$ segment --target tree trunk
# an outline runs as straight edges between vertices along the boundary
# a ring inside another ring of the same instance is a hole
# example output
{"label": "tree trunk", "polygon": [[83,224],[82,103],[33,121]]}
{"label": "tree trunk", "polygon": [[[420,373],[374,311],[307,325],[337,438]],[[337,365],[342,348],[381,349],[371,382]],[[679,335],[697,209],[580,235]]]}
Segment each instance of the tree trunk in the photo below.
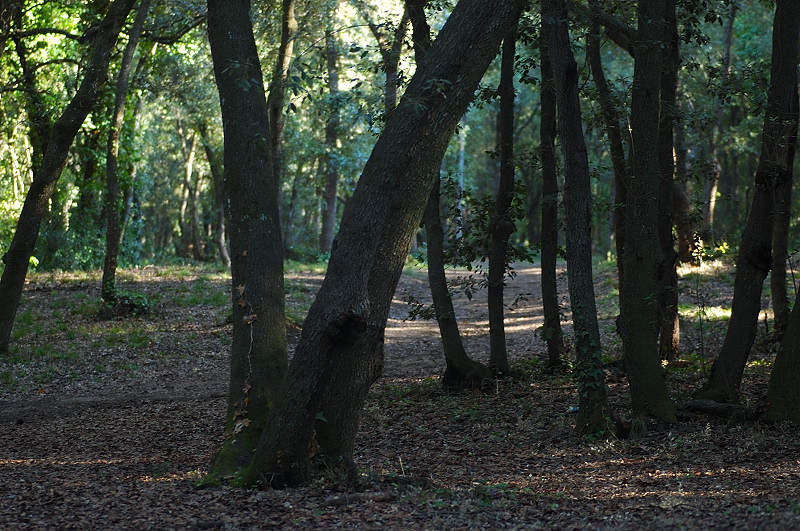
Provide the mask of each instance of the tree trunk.
{"label": "tree trunk", "polygon": [[[229,206],[231,254],[233,340],[231,358],[231,374],[226,424],[226,441],[218,454],[210,477],[217,478],[230,474],[248,464],[271,409],[287,366],[288,351],[285,328],[282,242],[277,202],[278,184],[273,172],[269,139],[270,135],[268,112],[257,51],[251,25],[249,0],[208,0],[208,31],[224,126],[224,185],[226,202]],[[231,69],[232,63],[241,67]]]}
{"label": "tree trunk", "polygon": [[214,189],[215,207],[216,214],[215,233],[215,240],[220,258],[227,269],[231,267],[231,261],[226,241],[226,221],[225,200],[223,178],[223,170],[220,166],[217,154],[215,153],[208,135],[207,126],[206,122],[199,122],[198,128],[212,177]]}
{"label": "tree trunk", "polygon": [[338,51],[334,31],[328,28],[325,35],[326,47],[326,57],[328,73],[329,104],[329,113],[325,129],[326,160],[323,199],[322,228],[320,239],[320,253],[330,253],[335,233],[337,217],[338,154],[338,116],[339,112],[338,93]]}
{"label": "tree trunk", "polygon": [[282,24],[281,39],[275,66],[273,73],[267,102],[269,110],[271,148],[272,152],[273,174],[276,180],[280,182],[283,172],[283,159],[282,155],[283,133],[285,121],[285,102],[289,69],[292,59],[294,43],[298,32],[298,25],[295,16],[295,0],[282,0]]}
{"label": "tree trunk", "polygon": [[723,34],[722,65],[720,76],[720,85],[722,92],[716,99],[714,105],[714,113],[715,119],[709,139],[709,151],[712,167],[705,183],[703,202],[703,238],[713,238],[716,206],[716,198],[721,172],[721,166],[718,151],[718,146],[720,138],[724,132],[724,109],[723,104],[727,90],[730,69],[733,28],[738,6],[737,2],[730,2],[729,11]]}
{"label": "tree trunk", "polygon": [[558,182],[555,146],[556,130],[556,95],[549,49],[553,24],[543,24],[541,29],[540,48],[541,72],[542,77],[541,86],[540,151],[542,170],[541,258],[541,282],[544,322],[541,335],[547,344],[549,369],[559,369],[564,363],[567,350],[564,343],[561,325],[561,312],[558,296],[556,266],[558,254]]}
{"label": "tree trunk", "polygon": [[800,379],[800,300],[796,300],[789,317],[783,338],[772,368],[768,387],[767,400],[769,408],[764,417],[768,421],[790,420],[796,424],[800,424],[800,387],[797,383]]}
{"label": "tree trunk", "polygon": [[790,313],[789,298],[787,291],[787,283],[786,266],[789,255],[789,242],[791,219],[792,179],[788,179],[776,187],[775,204],[775,222],[773,232],[773,257],[770,279],[771,294],[774,313],[774,321],[773,332],[774,338],[777,342],[781,341],[788,322]]}
{"label": "tree trunk", "polygon": [[121,239],[120,207],[119,202],[119,185],[117,171],[120,135],[124,120],[125,106],[129,85],[133,56],[146,18],[149,10],[150,0],[142,0],[140,5],[123,54],[117,81],[115,98],[107,146],[106,163],[106,190],[105,203],[106,225],[106,248],[101,287],[101,298],[104,304],[110,306],[115,305],[117,292],[115,278]]}
{"label": "tree trunk", "polygon": [[664,259],[661,249],[658,230],[659,214],[659,192],[663,174],[659,164],[659,92],[661,84],[662,65],[661,46],[663,42],[665,0],[646,0],[638,3],[638,30],[634,48],[635,62],[631,109],[632,143],[632,169],[626,204],[626,246],[624,256],[624,290],[621,295],[622,334],[624,346],[624,355],[633,403],[634,412],[640,416],[652,416],[668,422],[675,422],[676,407],[669,396],[658,349],[659,319],[658,313],[659,271]]}
{"label": "tree trunk", "polygon": [[778,0],[773,28],[771,78],[761,142],[761,154],[755,176],[755,187],[752,204],[742,236],[738,255],[731,315],[722,348],[712,367],[709,381],[696,393],[694,397],[722,402],[736,401],[743,372],[756,335],[763,283],[772,266],[772,239],[775,226],[776,208],[775,198],[780,196],[780,190],[791,182],[798,123],[797,69],[798,35],[800,31],[800,4],[791,0]]}
{"label": "tree trunk", "polygon": [[[443,385],[451,389],[469,387],[481,389],[486,381],[491,379],[492,375],[487,367],[469,357],[464,348],[446,278],[444,256],[444,232],[440,212],[440,175],[437,167],[437,173],[433,178],[433,184],[422,219],[426,229],[428,278],[446,363],[446,368],[442,380]],[[409,13],[413,28],[413,38],[416,61],[419,64],[431,46],[430,29],[421,3],[412,2],[407,3],[406,13]]]}
{"label": "tree trunk", "polygon": [[49,200],[65,165],[68,152],[81,125],[96,101],[101,87],[105,81],[111,55],[122,25],[136,0],[115,0],[111,5],[96,34],[91,55],[84,71],[84,77],[77,92],[53,127],[43,159],[34,173],[34,178],[27,194],[12,242],[3,259],[6,265],[0,283],[0,332],[0,354],[7,354],[15,315],[18,307],[30,259]]}
{"label": "tree trunk", "polygon": [[673,132],[676,120],[678,71],[681,63],[677,19],[675,12],[675,0],[665,0],[664,44],[662,50],[662,65],[658,146],[658,154],[661,179],[659,192],[658,233],[662,257],[658,270],[660,284],[659,307],[660,322],[659,341],[659,350],[661,359],[672,361],[678,357],[680,342],[680,328],[678,310],[678,291],[677,256],[673,235],[673,195],[675,171]]}
{"label": "tree trunk", "polygon": [[511,205],[514,197],[515,163],[513,158],[514,138],[514,65],[516,45],[516,26],[505,36],[502,51],[501,74],[500,85],[498,91],[500,95],[500,114],[498,124],[500,143],[500,176],[496,193],[495,207],[491,217],[489,228],[490,238],[488,256],[489,267],[488,278],[488,307],[490,331],[490,356],[489,367],[493,374],[500,377],[510,375],[511,371],[507,355],[504,322],[504,290],[507,256],[508,241],[514,229],[514,223],[511,218]]}
{"label": "tree trunk", "polygon": [[[604,125],[610,148],[611,159],[614,172],[614,190],[613,219],[618,272],[618,290],[621,296],[624,289],[624,283],[625,213],[625,206],[627,198],[628,176],[628,164],[625,155],[622,130],[620,126],[619,114],[614,104],[610,88],[604,74],[600,51],[599,20],[600,12],[597,0],[590,0],[589,5],[592,11],[591,30],[587,40],[587,59],[598,95],[598,102],[600,106]],[[626,138],[630,145],[630,138]]]}
{"label": "tree trunk", "polygon": [[602,353],[593,284],[591,237],[591,189],[588,156],[583,134],[578,88],[578,70],[570,45],[566,4],[565,0],[542,0],[543,19],[549,27],[548,50],[552,64],[556,91],[558,115],[558,130],[564,161],[565,174],[566,236],[568,279],[573,321],[576,364],[575,371],[579,395],[579,409],[575,429],[580,434],[609,434],[615,430],[614,414],[607,400],[605,378],[602,363]]}
{"label": "tree trunk", "polygon": [[328,460],[351,461],[360,412],[369,387],[380,374],[383,358],[383,337],[391,299],[432,186],[443,155],[458,122],[472,100],[478,84],[508,29],[520,14],[522,2],[511,0],[460,0],[413,77],[374,148],[351,199],[347,203],[323,284],[311,307],[287,377],[249,468],[241,473],[242,484],[300,484],[309,478],[310,457],[315,437]]}

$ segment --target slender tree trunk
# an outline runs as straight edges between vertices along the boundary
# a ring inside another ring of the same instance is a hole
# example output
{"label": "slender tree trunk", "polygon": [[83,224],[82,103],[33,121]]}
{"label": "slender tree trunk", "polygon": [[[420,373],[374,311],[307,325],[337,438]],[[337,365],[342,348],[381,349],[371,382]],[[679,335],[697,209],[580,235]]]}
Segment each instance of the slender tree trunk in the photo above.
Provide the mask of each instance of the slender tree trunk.
{"label": "slender tree trunk", "polygon": [[490,332],[490,355],[489,368],[496,376],[508,376],[511,372],[507,355],[504,324],[504,290],[508,241],[514,229],[514,223],[511,218],[511,205],[514,197],[515,177],[515,164],[513,156],[514,140],[514,67],[516,44],[516,26],[509,31],[503,41],[500,88],[500,118],[498,124],[500,140],[500,176],[496,193],[495,206],[489,225],[490,240],[488,255],[489,268],[488,277],[488,305]]}
{"label": "slender tree trunk", "polygon": [[[249,0],[208,0],[208,33],[221,105],[224,133],[224,177],[225,198],[228,205],[231,252],[233,342],[231,356],[231,374],[226,424],[226,440],[216,458],[210,477],[218,478],[231,474],[248,464],[272,407],[287,366],[288,351],[285,327],[284,290],[282,245],[277,201],[278,185],[271,159],[269,118],[258,55],[252,30]],[[232,69],[230,64],[239,64],[242,68]],[[241,84],[243,78],[253,82]]]}
{"label": "slender tree trunk", "polygon": [[325,132],[326,157],[323,199],[322,228],[320,239],[320,252],[330,254],[335,234],[337,215],[337,189],[339,176],[338,171],[338,124],[339,104],[337,100],[339,90],[338,75],[338,51],[334,32],[330,28],[326,30],[326,57],[328,73],[329,105],[329,115],[326,123]]}
{"label": "slender tree trunk", "polygon": [[659,285],[659,270],[664,259],[661,249],[658,230],[659,214],[659,192],[663,174],[659,164],[659,93],[661,85],[662,64],[661,47],[663,43],[665,0],[641,0],[638,5],[638,30],[634,50],[635,62],[631,109],[632,143],[632,169],[626,204],[626,246],[624,256],[624,290],[621,297],[622,332],[625,360],[634,409],[637,415],[654,417],[670,422],[675,422],[676,407],[669,396],[658,348],[659,320],[658,309]]}
{"label": "slender tree trunk", "polygon": [[578,385],[579,409],[575,429],[580,434],[607,434],[615,430],[614,414],[607,400],[605,378],[602,363],[602,353],[593,284],[591,237],[591,192],[588,156],[583,134],[578,88],[578,70],[570,45],[566,4],[565,0],[542,0],[543,21],[551,25],[548,49],[552,63],[557,100],[559,137],[563,155],[565,172],[566,236],[568,279],[573,321],[576,364],[575,372]]}
{"label": "slender tree trunk", "polygon": [[117,81],[115,97],[107,146],[106,161],[106,191],[105,202],[106,224],[106,248],[101,287],[101,297],[105,305],[115,305],[117,292],[115,278],[121,239],[121,230],[119,196],[119,185],[117,171],[120,136],[124,120],[125,108],[134,53],[150,6],[150,0],[142,0],[140,5],[123,54]]}
{"label": "slender tree trunk", "polygon": [[674,131],[677,109],[677,89],[678,71],[681,63],[675,0],[665,0],[664,44],[662,50],[662,71],[661,80],[658,153],[661,180],[659,192],[658,235],[661,249],[662,261],[659,267],[660,292],[659,301],[659,311],[661,322],[659,334],[659,350],[661,359],[672,361],[678,357],[680,342],[680,328],[678,310],[678,291],[677,256],[673,235],[673,195],[675,176],[674,147]]}
{"label": "slender tree trunk", "polygon": [[[283,135],[285,120],[285,102],[288,85],[289,71],[293,54],[294,43],[299,30],[295,14],[295,0],[282,0],[282,11],[281,38],[276,61],[272,76],[267,103],[269,110],[273,172],[275,178],[279,183],[283,178],[284,173],[283,154]],[[279,188],[279,210],[284,206],[280,196],[280,186]]]}
{"label": "slender tree trunk", "polygon": [[712,169],[705,183],[703,203],[703,238],[709,238],[713,236],[716,206],[716,200],[721,168],[718,150],[719,140],[724,131],[724,113],[723,102],[727,93],[727,87],[730,69],[733,28],[738,6],[737,2],[730,2],[729,11],[723,34],[722,66],[720,74],[720,84],[722,92],[715,101],[714,106],[715,120],[709,138],[709,154],[711,158]]}
{"label": "slender tree trunk", "polygon": [[459,388],[468,387],[481,389],[486,381],[491,380],[492,374],[487,367],[469,357],[464,347],[460,334],[453,304],[448,288],[443,257],[444,233],[440,216],[440,181],[436,178],[423,217],[427,239],[427,257],[428,277],[446,362],[446,368],[442,381],[444,386],[450,388]]}
{"label": "slender tree trunk", "polygon": [[249,468],[241,473],[242,484],[256,485],[264,481],[276,484],[298,484],[307,480],[315,435],[326,458],[350,462],[361,409],[370,385],[380,373],[383,359],[383,337],[391,299],[403,268],[412,237],[419,223],[445,149],[479,82],[508,30],[521,13],[522,2],[511,0],[460,0],[418,68],[373,150],[352,197],[347,203],[322,287],[310,309],[283,388]]}
{"label": "slender tree trunk", "polygon": [[798,123],[797,67],[798,41],[800,30],[800,4],[791,0],[778,0],[773,28],[771,78],[761,142],[761,154],[755,177],[755,187],[752,204],[742,236],[738,255],[731,317],[720,354],[712,366],[709,381],[696,393],[695,397],[725,402],[737,400],[739,387],[744,369],[756,335],[763,283],[772,266],[772,241],[776,215],[776,197],[780,197],[780,190],[791,182]]}
{"label": "slender tree trunk", "polygon": [[220,258],[227,269],[231,267],[231,261],[226,240],[226,221],[225,200],[223,178],[223,170],[220,166],[217,154],[215,153],[208,135],[207,124],[204,122],[199,122],[198,128],[212,177],[214,189],[215,207],[216,214],[215,231],[215,240]]}
{"label": "slender tree trunk", "polygon": [[[440,171],[437,167],[436,175],[432,177],[433,185],[424,211],[423,220],[426,230],[428,278],[446,363],[446,368],[442,380],[443,385],[448,388],[471,387],[481,389],[486,381],[491,379],[492,375],[487,367],[469,357],[464,348],[446,278],[444,255],[444,232],[440,212]],[[413,38],[416,61],[419,65],[431,46],[430,29],[423,8],[423,3],[412,1],[407,3],[406,12],[410,14],[413,28]]]}
{"label": "slender tree trunk", "polygon": [[[600,51],[599,18],[600,12],[597,0],[590,0],[589,4],[592,14],[591,31],[587,40],[587,59],[598,95],[604,126],[608,140],[614,174],[614,196],[613,211],[615,242],[615,247],[617,258],[619,292],[621,296],[624,289],[625,209],[628,183],[628,165],[624,151],[623,132],[620,126],[619,114],[614,104],[610,88],[604,74]],[[630,137],[625,138],[630,145]]]}
{"label": "slender tree trunk", "polygon": [[540,43],[540,55],[542,79],[541,84],[540,153],[542,168],[541,260],[541,283],[544,319],[542,335],[547,344],[548,354],[548,368],[557,369],[563,365],[566,352],[561,325],[561,311],[558,298],[556,266],[558,253],[558,181],[555,146],[556,130],[556,98],[555,85],[549,49],[553,24],[542,24]]}
{"label": "slender tree trunk", "polygon": [[115,0],[111,5],[96,34],[91,55],[84,71],[84,77],[77,92],[54,125],[41,163],[34,172],[34,179],[29,189],[10,247],[2,259],[6,265],[0,281],[0,338],[0,354],[7,354],[14,319],[24,284],[30,258],[38,236],[40,225],[57,182],[65,165],[69,150],[80,127],[96,101],[101,87],[105,81],[111,55],[122,25],[136,0]]}
{"label": "slender tree trunk", "polygon": [[772,303],[774,314],[774,325],[773,329],[774,339],[779,342],[781,341],[788,322],[790,313],[789,298],[787,291],[787,285],[786,264],[789,257],[789,242],[791,218],[792,179],[788,179],[775,188],[775,222],[773,232],[773,259],[770,280]]}

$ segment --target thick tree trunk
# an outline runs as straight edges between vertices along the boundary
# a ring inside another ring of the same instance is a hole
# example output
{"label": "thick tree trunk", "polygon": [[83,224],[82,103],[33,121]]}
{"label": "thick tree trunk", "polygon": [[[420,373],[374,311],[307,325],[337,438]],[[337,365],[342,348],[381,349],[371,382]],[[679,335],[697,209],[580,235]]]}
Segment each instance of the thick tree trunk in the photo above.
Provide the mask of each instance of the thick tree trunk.
{"label": "thick tree trunk", "polygon": [[783,186],[791,182],[798,123],[797,58],[800,27],[800,4],[791,0],[778,0],[773,28],[771,78],[761,142],[761,154],[755,177],[755,189],[752,204],[742,236],[738,256],[731,317],[720,354],[712,366],[709,381],[696,393],[694,397],[722,402],[736,401],[743,372],[756,335],[763,283],[772,266],[772,240],[775,223],[776,198]]}
{"label": "thick tree trunk", "polygon": [[119,196],[119,185],[117,171],[120,135],[124,120],[125,108],[134,53],[150,6],[150,0],[142,0],[140,5],[123,54],[118,75],[114,104],[107,146],[106,163],[106,190],[105,203],[106,225],[106,248],[101,287],[101,298],[106,305],[115,305],[117,292],[115,278],[121,239],[121,230]]}
{"label": "thick tree trunk", "polygon": [[541,84],[540,153],[542,168],[541,263],[541,282],[544,322],[542,329],[542,336],[547,344],[549,369],[558,369],[564,364],[566,351],[561,325],[561,312],[558,296],[556,266],[558,254],[558,186],[555,144],[556,132],[556,95],[549,49],[553,24],[543,24],[541,29],[540,54],[542,79]]}
{"label": "thick tree trunk", "polygon": [[631,109],[632,143],[632,169],[626,204],[626,246],[624,256],[624,290],[621,297],[622,334],[624,346],[624,355],[635,414],[645,416],[652,416],[670,422],[675,422],[676,407],[669,396],[658,350],[659,318],[658,313],[659,269],[664,259],[660,245],[658,229],[659,215],[659,191],[662,180],[658,149],[659,133],[659,92],[661,84],[662,64],[661,48],[664,32],[665,0],[644,0],[638,3],[638,30],[634,50],[635,62]]}
{"label": "thick tree trunk", "polygon": [[504,322],[504,290],[508,241],[514,229],[510,211],[514,195],[515,179],[515,163],[513,159],[514,138],[514,65],[516,45],[516,26],[505,37],[502,50],[501,73],[500,85],[498,91],[500,95],[500,114],[498,124],[500,143],[500,174],[495,201],[495,206],[489,225],[490,240],[488,255],[488,307],[490,331],[490,356],[489,367],[493,374],[500,377],[510,375],[511,371],[507,355]]}
{"label": "thick tree trunk", "polygon": [[592,273],[591,224],[591,192],[588,156],[583,134],[578,88],[578,70],[570,45],[566,4],[565,0],[543,0],[542,9],[544,22],[551,25],[548,49],[552,63],[557,98],[558,130],[564,161],[565,174],[566,236],[568,279],[574,330],[575,370],[579,395],[579,409],[575,429],[580,434],[608,434],[615,430],[614,414],[607,400],[605,378],[602,363],[602,350],[598,325]]}
{"label": "thick tree trunk", "polygon": [[800,298],[795,303],[789,317],[783,338],[772,368],[768,387],[767,400],[769,408],[765,415],[765,420],[776,421],[787,419],[800,425],[800,387],[798,383],[800,379]]}
{"label": "thick tree trunk", "polygon": [[[208,32],[220,100],[224,127],[224,184],[230,219],[233,336],[229,401],[226,420],[226,442],[218,454],[211,476],[217,478],[230,474],[248,464],[274,402],[278,387],[286,370],[288,350],[285,329],[282,243],[277,201],[278,187],[272,164],[269,139],[270,135],[268,112],[257,51],[251,25],[249,0],[208,0]],[[252,80],[251,84],[241,84],[242,79]],[[242,65],[231,69],[231,64]]]}
{"label": "thick tree trunk", "polygon": [[7,354],[14,319],[24,284],[30,258],[37,239],[42,219],[47,209],[48,203],[66,162],[68,152],[81,125],[96,101],[101,87],[105,81],[111,55],[122,25],[136,0],[115,0],[108,10],[106,16],[100,25],[94,41],[92,53],[84,71],[84,77],[77,92],[53,127],[41,165],[36,169],[11,244],[3,259],[6,265],[0,283],[0,336],[0,355]]}
{"label": "thick tree trunk", "polygon": [[325,139],[326,151],[324,188],[323,197],[322,228],[320,239],[320,253],[331,253],[336,226],[337,214],[338,160],[337,146],[338,136],[338,124],[339,104],[337,100],[339,91],[338,74],[338,52],[335,35],[332,29],[328,29],[325,36],[326,46],[326,57],[328,73],[329,104],[329,112],[325,129]]}
{"label": "thick tree trunk", "polygon": [[773,336],[776,341],[781,341],[788,322],[790,313],[789,298],[787,291],[787,283],[786,266],[789,255],[789,242],[791,218],[792,180],[791,177],[775,189],[775,220],[773,232],[773,259],[770,280],[772,303],[774,314]]}
{"label": "thick tree trunk", "polygon": [[673,235],[673,197],[675,170],[673,133],[676,120],[678,71],[681,63],[677,19],[675,12],[675,0],[665,0],[664,43],[662,50],[662,71],[661,80],[658,153],[661,180],[659,192],[658,233],[662,257],[658,270],[660,284],[659,311],[660,318],[659,349],[661,359],[672,361],[678,357],[680,342],[680,330],[678,310],[678,291],[677,256]]}
{"label": "thick tree trunk", "polygon": [[275,484],[300,484],[308,478],[315,431],[321,451],[329,458],[350,462],[360,412],[369,387],[380,373],[383,359],[383,337],[390,302],[441,160],[457,123],[472,100],[475,89],[507,30],[520,14],[522,2],[510,0],[460,0],[413,77],[401,101],[389,119],[365,167],[351,200],[347,204],[323,284],[310,310],[284,385],[249,468],[241,473],[241,482],[251,486],[266,481]]}

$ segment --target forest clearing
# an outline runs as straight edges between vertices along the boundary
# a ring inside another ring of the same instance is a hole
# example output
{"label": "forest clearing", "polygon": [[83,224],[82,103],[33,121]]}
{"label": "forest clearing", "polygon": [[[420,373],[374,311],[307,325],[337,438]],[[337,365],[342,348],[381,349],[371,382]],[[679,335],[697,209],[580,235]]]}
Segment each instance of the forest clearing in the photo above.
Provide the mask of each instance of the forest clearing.
{"label": "forest clearing", "polygon": [[[226,323],[228,275],[206,266],[151,267],[120,271],[120,283],[154,300],[151,316],[100,321],[96,316],[99,273],[36,273],[28,281],[11,358],[0,360],[0,493],[0,527],[7,529],[278,529],[282,528],[425,529],[787,529],[800,527],[800,488],[797,429],[789,424],[763,424],[746,416],[763,400],[771,362],[767,344],[759,342],[742,384],[745,408],[729,418],[687,412],[675,426],[651,422],[644,436],[625,440],[580,438],[573,431],[576,384],[570,375],[549,375],[545,369],[546,346],[536,332],[541,318],[537,267],[525,263],[507,287],[509,304],[520,292],[532,294],[508,314],[509,354],[518,376],[497,382],[496,393],[447,393],[439,381],[444,365],[435,321],[403,321],[410,308],[400,299],[409,292],[425,298],[425,271],[408,265],[396,293],[388,327],[384,376],[372,387],[363,412],[354,455],[360,474],[359,488],[325,476],[301,488],[257,491],[224,486],[197,489],[223,436],[229,368],[231,325]],[[700,348],[710,355],[718,346],[727,320],[717,305],[731,294],[729,262],[685,269],[681,282],[686,294],[681,316],[685,339],[681,359],[668,368],[668,378],[676,403],[686,403],[703,379]],[[621,352],[613,325],[616,314],[615,276],[612,264],[598,264],[595,278],[610,400],[623,417],[631,414],[625,373],[611,363]],[[455,301],[469,353],[482,360],[488,355],[485,292]],[[320,268],[287,269],[287,307],[300,320],[323,276]],[[693,289],[705,297],[706,310],[701,331]]]}

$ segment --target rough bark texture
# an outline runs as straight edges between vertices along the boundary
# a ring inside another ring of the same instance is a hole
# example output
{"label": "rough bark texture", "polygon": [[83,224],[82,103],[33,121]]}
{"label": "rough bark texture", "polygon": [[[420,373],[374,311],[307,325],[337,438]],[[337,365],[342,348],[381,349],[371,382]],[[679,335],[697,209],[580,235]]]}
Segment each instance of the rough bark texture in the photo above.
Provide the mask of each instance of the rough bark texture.
{"label": "rough bark texture", "polygon": [[577,66],[570,45],[566,3],[562,0],[542,0],[543,23],[551,25],[548,49],[552,63],[557,97],[558,131],[564,159],[565,176],[566,234],[568,281],[573,319],[575,357],[576,361],[575,373],[578,385],[579,407],[576,429],[579,434],[607,434],[615,430],[614,415],[607,400],[605,378],[602,366],[602,353],[594,293],[592,271],[591,226],[591,194],[588,155],[583,135],[578,88]]}
{"label": "rough bark texture", "polygon": [[[775,195],[775,220],[773,232],[773,240],[772,269],[770,277],[770,287],[774,317],[773,336],[776,341],[781,341],[788,322],[790,313],[789,298],[787,291],[787,260],[789,256],[789,243],[791,219],[791,208],[793,176],[776,186]],[[795,143],[796,139],[789,142]]]}
{"label": "rough bark texture", "polygon": [[511,218],[511,207],[514,195],[515,179],[515,164],[513,159],[514,145],[514,66],[516,43],[516,26],[504,38],[502,53],[500,86],[498,90],[500,97],[500,113],[498,123],[498,131],[500,139],[500,172],[495,201],[495,206],[489,225],[490,240],[488,255],[488,307],[490,331],[490,355],[489,368],[496,376],[507,376],[511,373],[506,347],[504,320],[504,288],[507,263],[506,257],[509,239],[514,229],[514,224]]}
{"label": "rough bark texture", "polygon": [[675,12],[675,0],[665,0],[664,43],[662,50],[662,72],[661,79],[658,154],[661,179],[659,192],[658,233],[662,256],[662,261],[659,268],[660,293],[659,298],[659,313],[660,317],[659,346],[660,358],[672,361],[678,357],[680,342],[680,330],[678,310],[678,294],[677,253],[673,236],[673,198],[675,166],[673,133],[675,124],[678,72],[681,63],[677,19]]}
{"label": "rough bark texture", "polygon": [[773,30],[771,78],[761,142],[761,154],[755,176],[755,186],[752,204],[739,248],[731,316],[722,348],[712,367],[709,381],[696,393],[695,397],[723,402],[736,401],[742,374],[756,335],[763,283],[772,266],[772,240],[775,223],[775,199],[786,182],[791,182],[798,121],[797,69],[798,35],[800,28],[800,3],[790,0],[778,0]]}
{"label": "rough bark texture", "polygon": [[105,81],[111,55],[122,25],[136,0],[115,0],[110,7],[96,34],[90,59],[86,65],[84,77],[77,92],[54,125],[41,164],[35,169],[33,181],[28,191],[12,242],[3,259],[6,266],[0,281],[0,334],[0,355],[7,354],[12,329],[31,255],[37,239],[42,219],[47,210],[48,202],[64,167],[69,150],[80,127],[96,101],[101,87]]}
{"label": "rough bark texture", "polygon": [[566,352],[561,325],[561,312],[558,297],[556,267],[558,252],[558,184],[555,146],[556,128],[556,96],[549,47],[552,24],[544,23],[541,28],[540,53],[542,79],[541,84],[540,153],[542,168],[541,261],[541,285],[544,320],[542,334],[547,344],[548,354],[548,366],[552,369],[556,369],[563,365]]}
{"label": "rough bark texture", "polygon": [[659,193],[662,177],[659,161],[659,94],[661,82],[661,48],[664,32],[665,0],[643,0],[638,3],[638,29],[634,52],[635,62],[631,109],[632,143],[632,168],[626,206],[626,245],[624,257],[624,291],[621,296],[622,334],[624,346],[624,355],[635,414],[643,416],[651,416],[674,423],[676,408],[669,396],[658,350],[659,319],[658,312],[659,282],[659,269],[664,260],[658,235]]}
{"label": "rough bark texture", "polygon": [[116,289],[115,276],[121,240],[121,230],[119,196],[119,185],[117,171],[120,136],[123,124],[133,56],[150,6],[150,0],[143,0],[140,4],[122,58],[116,86],[115,97],[107,146],[106,165],[106,190],[105,203],[106,225],[106,249],[101,286],[101,298],[106,305],[113,305],[116,301]]}
{"label": "rough bark texture", "polygon": [[261,70],[251,25],[249,0],[208,0],[208,32],[221,106],[224,129],[224,188],[230,222],[233,339],[231,361],[231,375],[226,423],[227,440],[219,453],[211,476],[216,477],[227,475],[248,464],[265,423],[287,365],[287,344],[285,328],[282,245],[277,202],[278,187],[271,162],[269,121]]}
{"label": "rough bark texture", "polygon": [[333,29],[328,29],[325,34],[329,97],[329,110],[325,130],[325,143],[326,147],[322,221],[322,229],[320,239],[320,253],[331,253],[337,218],[337,189],[339,176],[338,171],[338,116],[339,112],[337,99],[339,90],[338,75],[338,51]]}
{"label": "rough bark texture", "polygon": [[283,387],[249,468],[240,477],[242,484],[298,484],[308,479],[313,442],[324,424],[326,432],[318,444],[341,454],[337,456],[328,450],[325,457],[350,462],[361,408],[370,385],[380,373],[383,356],[383,336],[389,305],[438,168],[447,145],[458,122],[473,98],[475,89],[510,25],[518,18],[523,3],[511,0],[460,0],[410,82],[401,101],[389,119],[365,167],[352,199],[348,202],[332,252],[326,277],[305,321],[302,334]]}
{"label": "rough bark texture", "polygon": [[765,415],[766,420],[777,421],[787,419],[792,421],[796,424],[800,424],[800,387],[798,383],[800,379],[800,300],[796,300],[789,317],[781,345],[774,362],[770,377],[767,396],[769,408]]}

